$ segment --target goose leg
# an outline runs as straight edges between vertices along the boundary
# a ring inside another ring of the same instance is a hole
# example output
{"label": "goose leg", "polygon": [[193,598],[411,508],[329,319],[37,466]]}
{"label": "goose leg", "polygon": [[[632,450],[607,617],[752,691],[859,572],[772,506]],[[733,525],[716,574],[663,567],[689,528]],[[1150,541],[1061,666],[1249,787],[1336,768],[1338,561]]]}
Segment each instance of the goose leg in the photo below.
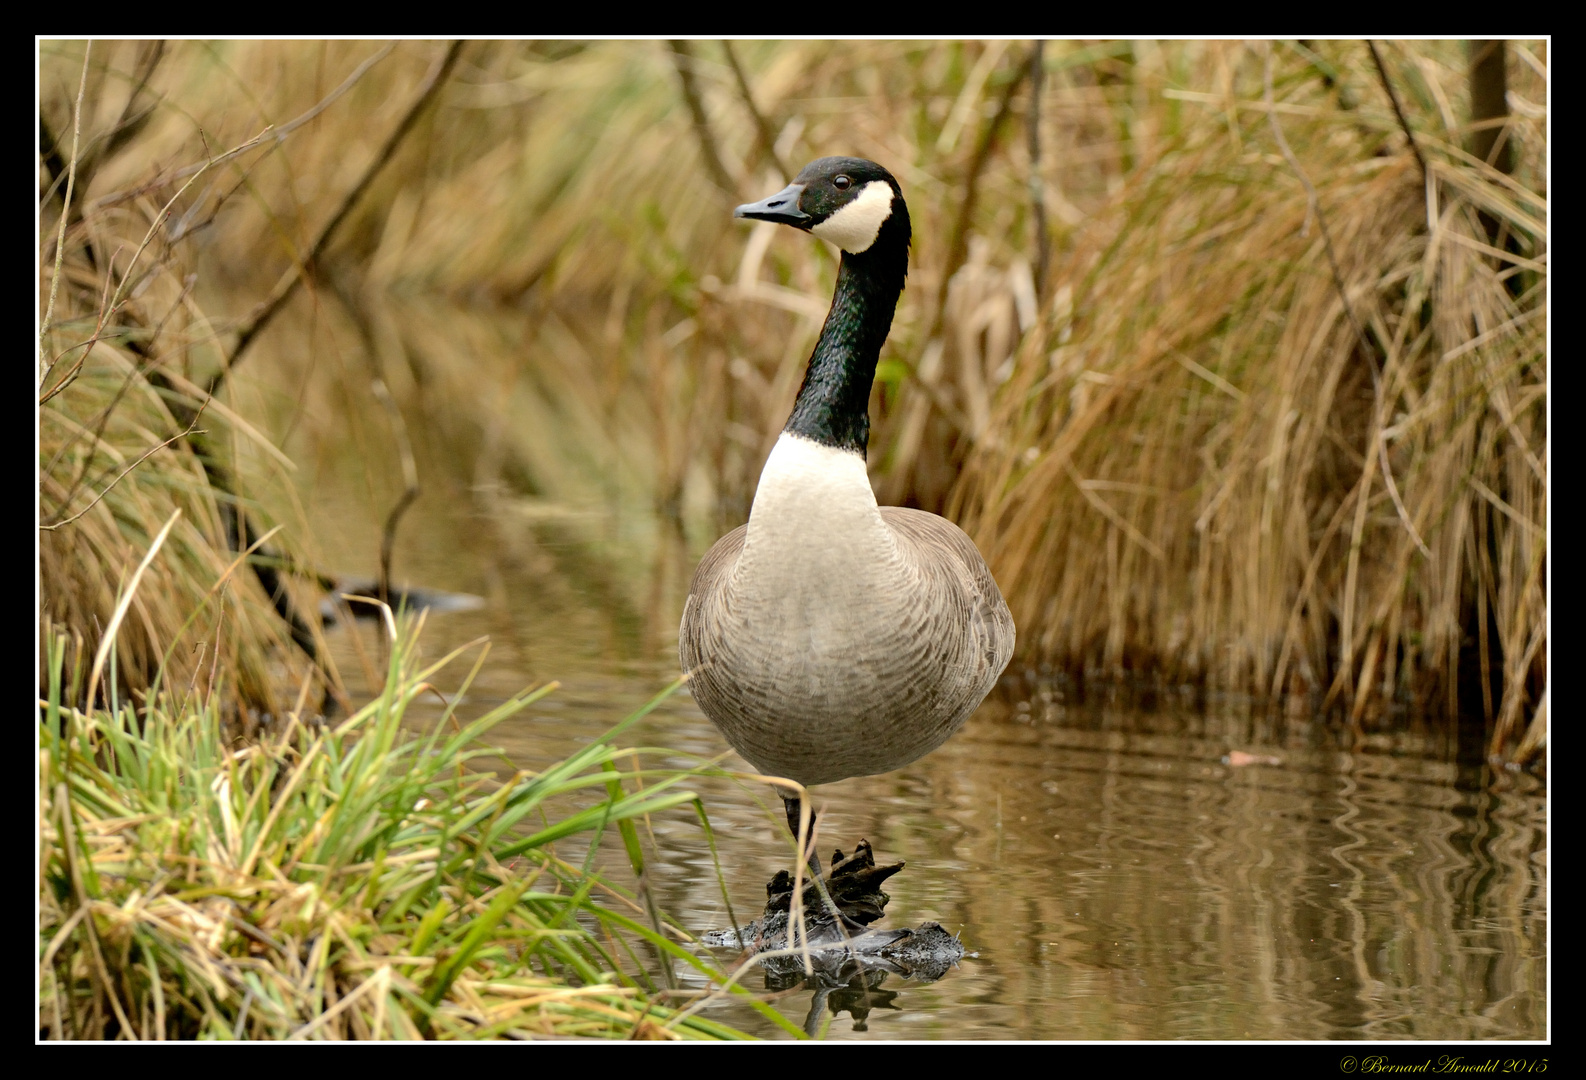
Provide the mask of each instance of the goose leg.
{"label": "goose leg", "polygon": [[[788,825],[793,838],[798,841],[801,815],[801,799],[796,795],[782,794]],[[805,854],[810,868],[818,878],[821,873],[820,861],[815,850],[814,835],[815,816],[812,809],[810,821],[809,843]]]}

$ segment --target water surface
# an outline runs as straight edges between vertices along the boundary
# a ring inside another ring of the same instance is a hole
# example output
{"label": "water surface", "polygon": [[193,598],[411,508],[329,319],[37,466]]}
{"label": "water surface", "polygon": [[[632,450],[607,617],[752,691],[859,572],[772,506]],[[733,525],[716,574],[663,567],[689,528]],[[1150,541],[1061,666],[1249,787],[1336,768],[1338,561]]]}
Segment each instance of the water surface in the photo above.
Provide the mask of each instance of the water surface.
{"label": "water surface", "polygon": [[[1361,744],[1310,716],[1268,717],[1239,702],[1170,697],[1145,710],[1013,669],[993,697],[945,747],[902,771],[816,788],[825,852],[868,838],[880,862],[903,861],[884,925],[913,926],[932,919],[960,936],[972,955],[936,983],[887,976],[864,993],[795,991],[776,999],[783,1014],[843,1039],[1539,1039],[1547,1036],[1547,801],[1540,780],[1491,770],[1444,730],[1369,735]],[[424,489],[397,534],[398,579],[484,596],[483,609],[431,617],[423,640],[429,656],[487,634],[493,648],[462,709],[474,716],[530,684],[557,679],[562,688],[492,734],[516,765],[535,769],[586,744],[676,678],[676,628],[691,567],[727,521],[684,529],[635,483],[633,436],[557,408],[568,394],[540,371],[525,375],[504,396],[532,398],[532,425],[436,412],[435,400],[406,405]],[[373,399],[345,445],[320,432],[290,444],[313,531],[339,572],[372,573],[382,519],[400,492],[394,452],[379,451],[380,410]],[[717,834],[730,897],[740,922],[759,911],[767,879],[790,860],[779,803],[764,785],[707,777],[698,783]],[[662,907],[695,933],[731,925],[698,822],[687,808],[653,819],[654,885]],[[667,700],[622,742],[665,749],[651,763],[684,766],[722,754],[727,746],[683,691]],[[370,626],[334,632],[334,655],[354,685],[377,649]],[[712,1015],[760,1035],[786,1036],[745,1006],[724,1003]],[[491,335],[429,333],[429,364],[453,338],[483,350]]]}
{"label": "water surface", "polygon": [[[1342,735],[1305,718],[1267,720],[1240,703],[1160,704],[1152,711],[1074,698],[1062,685],[1014,673],[948,745],[904,770],[816,788],[824,850],[868,838],[880,861],[908,863],[890,883],[886,926],[913,926],[930,919],[959,934],[973,955],[935,984],[888,977],[834,1020],[830,1038],[1180,1039],[1534,1039],[1546,1034],[1546,801],[1541,783],[1458,760],[1457,747],[1435,733],[1378,737],[1363,749],[1341,749]],[[633,656],[608,621],[546,606],[543,592],[513,608],[432,617],[424,635],[430,655],[487,632],[499,640],[463,710],[482,711],[553,670],[563,687],[492,734],[516,765],[534,769],[574,751],[649,699],[677,674],[672,642],[655,642],[654,655]],[[739,922],[759,912],[767,879],[790,859],[778,801],[764,784],[700,779]],[[662,906],[694,933],[732,926],[695,816],[683,809],[654,819],[654,884]],[[685,767],[727,748],[683,690],[625,735],[623,744],[665,748],[650,765]],[[719,1017],[761,1034],[779,1034],[746,1007],[722,1006]],[[800,992],[778,1002],[794,1022],[805,1023],[812,995]],[[734,755],[723,766],[748,770]]]}

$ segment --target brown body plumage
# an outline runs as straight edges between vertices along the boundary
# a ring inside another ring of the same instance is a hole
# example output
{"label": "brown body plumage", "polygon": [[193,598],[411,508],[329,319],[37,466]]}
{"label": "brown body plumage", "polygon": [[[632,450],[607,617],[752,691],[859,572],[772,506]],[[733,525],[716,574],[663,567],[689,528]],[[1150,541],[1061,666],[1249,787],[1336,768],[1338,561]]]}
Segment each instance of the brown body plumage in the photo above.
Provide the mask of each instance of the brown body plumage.
{"label": "brown body plumage", "polygon": [[880,558],[866,570],[841,560],[823,567],[785,563],[780,570],[739,572],[748,525],[731,532],[711,549],[694,575],[682,624],[680,656],[696,700],[734,748],[758,770],[809,785],[894,770],[934,750],[959,729],[990,690],[1011,657],[1015,634],[1009,611],[974,544],[954,524],[934,515],[906,508],[877,507],[877,518],[890,534],[874,547]]}

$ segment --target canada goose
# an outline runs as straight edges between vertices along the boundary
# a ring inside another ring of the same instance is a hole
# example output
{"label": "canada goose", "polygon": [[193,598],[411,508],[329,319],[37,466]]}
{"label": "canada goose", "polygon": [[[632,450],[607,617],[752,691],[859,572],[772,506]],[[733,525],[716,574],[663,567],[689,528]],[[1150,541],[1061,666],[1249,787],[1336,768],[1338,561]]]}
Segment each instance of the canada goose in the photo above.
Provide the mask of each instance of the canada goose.
{"label": "canada goose", "polygon": [[[1012,617],[979,551],[958,526],[934,514],[901,507],[878,507],[867,473],[868,401],[879,356],[905,281],[911,226],[899,184],[884,167],[862,158],[828,157],[811,162],[787,188],[759,202],[738,206],[733,216],[787,224],[835,243],[842,251],[834,298],[789,418],[763,469],[747,523],[721,538],[703,558],[692,580],[680,628],[680,660],[697,703],[736,751],[759,771],[810,785],[896,770],[937,748],[968,719],[1008,664],[1016,640]],[[799,800],[784,794],[790,830],[798,836]]]}

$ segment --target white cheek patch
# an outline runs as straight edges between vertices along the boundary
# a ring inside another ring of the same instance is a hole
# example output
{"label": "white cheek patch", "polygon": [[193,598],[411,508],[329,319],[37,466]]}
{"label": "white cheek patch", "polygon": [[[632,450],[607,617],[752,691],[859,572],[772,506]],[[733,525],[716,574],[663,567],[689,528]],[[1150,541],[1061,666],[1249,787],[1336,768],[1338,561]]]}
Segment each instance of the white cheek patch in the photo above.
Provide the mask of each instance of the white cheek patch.
{"label": "white cheek patch", "polygon": [[812,234],[835,244],[844,251],[856,254],[866,251],[875,241],[882,225],[891,216],[894,193],[890,185],[884,181],[875,180],[868,183],[856,198],[821,223],[811,228]]}

